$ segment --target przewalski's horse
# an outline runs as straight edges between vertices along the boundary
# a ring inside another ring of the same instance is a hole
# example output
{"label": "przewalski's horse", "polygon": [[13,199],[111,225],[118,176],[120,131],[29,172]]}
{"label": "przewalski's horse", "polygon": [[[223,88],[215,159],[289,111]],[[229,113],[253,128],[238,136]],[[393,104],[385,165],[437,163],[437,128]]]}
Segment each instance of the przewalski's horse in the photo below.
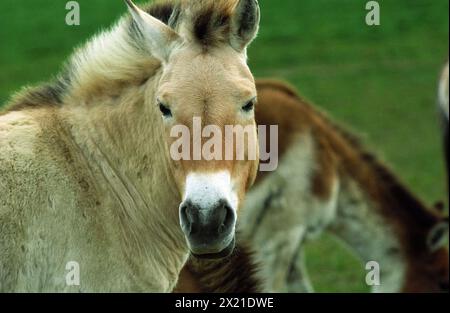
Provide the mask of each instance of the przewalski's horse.
{"label": "przewalski's horse", "polygon": [[[270,81],[258,81],[257,85],[258,97],[256,116],[257,123],[263,125],[279,125],[279,167],[275,172],[259,175],[256,184],[247,195],[241,219],[243,233],[250,241],[255,254],[255,260],[260,264],[258,274],[266,283],[264,290],[280,292],[311,292],[312,288],[304,262],[303,245],[307,239],[327,230],[342,240],[365,262],[374,261],[379,264],[381,272],[380,285],[374,286],[373,291],[384,292],[431,292],[448,290],[448,250],[445,244],[448,233],[448,219],[432,208],[428,208],[405,187],[389,169],[363,148],[357,139],[298,96],[294,90],[284,84]],[[207,290],[205,280],[216,281],[222,278],[213,274],[200,271],[194,266],[194,273],[189,272],[191,267],[189,263],[184,271],[182,279],[189,280],[191,289],[186,288],[182,291]]]}
{"label": "przewalski's horse", "polygon": [[[256,35],[259,22],[259,8],[256,0],[162,1],[142,10],[127,0],[132,17],[123,17],[113,29],[97,36],[74,54],[65,71],[56,82],[25,90],[15,96],[0,119],[0,291],[172,291],[190,251],[200,257],[223,257],[232,252],[237,212],[246,191],[253,183],[258,164],[258,160],[207,161],[203,159],[174,161],[169,152],[176,139],[171,137],[172,126],[179,124],[192,128],[194,117],[201,117],[204,124],[250,126],[256,135],[253,107],[256,91],[254,80],[246,62],[246,48]],[[80,271],[80,285],[68,285],[66,279],[66,263],[76,261]],[[243,148],[245,152],[253,142]]]}

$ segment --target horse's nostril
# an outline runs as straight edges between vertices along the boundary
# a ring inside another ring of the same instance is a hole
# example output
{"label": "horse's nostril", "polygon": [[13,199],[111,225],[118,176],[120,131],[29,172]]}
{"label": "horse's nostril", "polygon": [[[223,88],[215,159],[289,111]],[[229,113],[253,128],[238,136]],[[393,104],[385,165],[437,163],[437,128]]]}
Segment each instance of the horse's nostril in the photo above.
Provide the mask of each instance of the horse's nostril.
{"label": "horse's nostril", "polygon": [[181,206],[180,211],[180,219],[182,227],[186,234],[191,234],[193,231],[193,226],[194,222],[192,212],[192,204],[191,202],[187,202]]}
{"label": "horse's nostril", "polygon": [[183,230],[186,234],[190,234],[191,230],[191,223],[189,223],[186,212],[186,206],[182,206],[180,209],[180,223]]}
{"label": "horse's nostril", "polygon": [[221,233],[231,230],[229,229],[233,226],[235,218],[234,215],[233,209],[229,206],[227,202],[223,203],[225,204],[222,204],[223,217],[223,221],[220,226],[219,229],[219,233]]}
{"label": "horse's nostril", "polygon": [[180,218],[182,223],[186,222],[187,220],[187,205],[185,204],[181,206],[180,211]]}
{"label": "horse's nostril", "polygon": [[180,208],[180,222],[185,235],[192,237],[201,236],[203,240],[209,236],[212,238],[219,236],[225,236],[232,231],[235,221],[235,214],[233,210],[226,200],[220,200],[212,208],[202,208],[196,205],[191,201],[187,200]]}
{"label": "horse's nostril", "polygon": [[226,228],[225,229],[225,224],[221,224],[219,228],[219,233],[223,233],[224,232]]}

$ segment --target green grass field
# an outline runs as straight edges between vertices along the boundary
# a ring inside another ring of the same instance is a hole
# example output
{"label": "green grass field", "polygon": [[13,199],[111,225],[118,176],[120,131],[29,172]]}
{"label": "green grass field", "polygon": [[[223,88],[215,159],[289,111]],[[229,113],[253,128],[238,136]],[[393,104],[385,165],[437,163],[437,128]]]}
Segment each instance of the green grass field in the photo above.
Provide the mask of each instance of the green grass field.
{"label": "green grass field", "polygon": [[[296,86],[305,97],[329,111],[332,116],[348,125],[362,135],[370,146],[425,200],[431,202],[444,198],[446,192],[441,148],[435,109],[436,88],[439,71],[448,56],[449,0],[381,0],[381,26],[371,28],[365,24],[365,0],[260,0],[262,11],[262,23],[260,35],[249,51],[250,64],[256,77],[274,77],[286,80]],[[65,24],[65,0],[1,0],[0,5],[0,104],[23,85],[34,84],[51,77],[74,48],[100,29],[108,26],[121,14],[126,11],[122,0],[80,0],[81,12],[81,26],[70,27]],[[317,291],[346,292],[366,292],[363,268],[355,258],[327,235],[308,246],[307,255],[309,268]]]}

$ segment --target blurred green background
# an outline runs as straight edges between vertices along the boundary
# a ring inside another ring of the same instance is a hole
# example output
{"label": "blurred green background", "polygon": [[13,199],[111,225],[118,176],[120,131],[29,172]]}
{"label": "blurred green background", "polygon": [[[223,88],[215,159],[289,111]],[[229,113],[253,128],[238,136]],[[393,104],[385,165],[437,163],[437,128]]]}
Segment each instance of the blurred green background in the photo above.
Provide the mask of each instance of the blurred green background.
{"label": "blurred green background", "polygon": [[[256,77],[274,77],[286,80],[297,87],[303,96],[330,112],[332,116],[350,126],[365,138],[368,145],[378,152],[422,198],[430,203],[445,198],[446,193],[441,146],[435,108],[437,81],[440,69],[448,56],[449,0],[380,0],[381,12],[381,26],[371,28],[365,24],[365,0],[260,0],[262,11],[262,24],[259,37],[249,50],[250,65]],[[65,0],[1,0],[0,5],[0,105],[22,86],[46,80],[56,73],[74,48],[102,28],[106,28],[126,10],[122,0],[80,0],[81,12],[81,26],[69,26],[65,25]],[[364,284],[365,276],[362,265],[347,251],[327,235],[307,246],[307,263],[317,291],[342,292],[360,292],[369,290]]]}

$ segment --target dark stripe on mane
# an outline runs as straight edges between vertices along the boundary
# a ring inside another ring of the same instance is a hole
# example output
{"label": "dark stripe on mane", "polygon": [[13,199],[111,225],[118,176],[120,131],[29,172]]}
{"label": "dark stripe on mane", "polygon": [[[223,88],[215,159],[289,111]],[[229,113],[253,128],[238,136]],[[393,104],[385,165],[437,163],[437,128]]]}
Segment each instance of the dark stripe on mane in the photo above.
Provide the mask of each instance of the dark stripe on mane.
{"label": "dark stripe on mane", "polygon": [[224,41],[229,39],[229,35],[231,27],[231,16],[236,3],[236,0],[198,0],[188,2],[185,8],[179,0],[168,0],[154,3],[147,7],[145,11],[166,24],[175,29],[181,21],[187,22],[187,26],[192,33],[192,38],[196,41],[203,47],[213,46]]}
{"label": "dark stripe on mane", "polygon": [[193,22],[193,29],[195,37],[202,46],[209,46],[221,41],[220,38],[224,38],[229,34],[230,28],[231,12],[219,11],[212,5],[203,10],[198,12]]}
{"label": "dark stripe on mane", "polygon": [[35,87],[26,87],[13,96],[11,102],[7,104],[6,109],[5,107],[6,112],[17,111],[28,108],[34,108],[46,106],[58,106],[62,104],[62,97],[69,83],[69,76],[62,76],[52,82],[43,84]]}

